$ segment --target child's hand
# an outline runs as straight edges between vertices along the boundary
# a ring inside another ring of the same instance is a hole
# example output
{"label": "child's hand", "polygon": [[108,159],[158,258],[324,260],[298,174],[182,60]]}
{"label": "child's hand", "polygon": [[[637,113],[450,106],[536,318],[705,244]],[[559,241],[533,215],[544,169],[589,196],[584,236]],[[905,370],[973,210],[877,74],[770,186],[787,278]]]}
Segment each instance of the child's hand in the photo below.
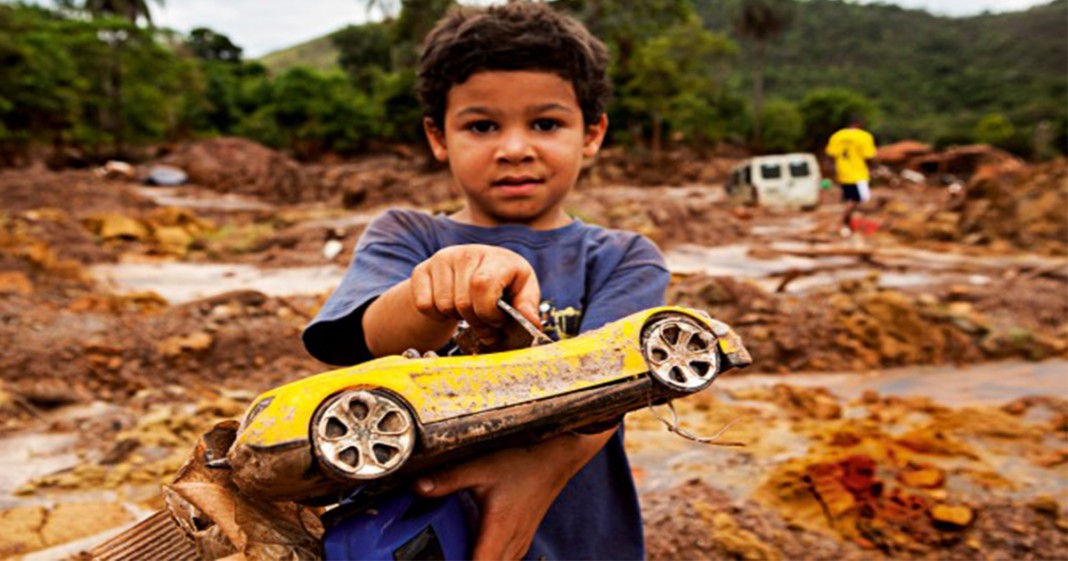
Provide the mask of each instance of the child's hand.
{"label": "child's hand", "polygon": [[550,507],[569,480],[602,448],[615,431],[614,428],[598,435],[564,435],[530,446],[501,450],[417,480],[416,491],[424,497],[441,497],[463,489],[469,489],[477,500],[480,510],[480,525],[472,559],[520,559],[529,549],[537,529]]}
{"label": "child's hand", "polygon": [[540,298],[540,289],[534,270],[526,260],[516,253],[500,247],[474,244],[448,247],[438,252],[415,268],[411,276],[411,294],[416,307],[423,315],[438,321],[464,319],[482,341],[492,342],[506,318],[497,306],[497,301],[506,294],[511,296],[511,305],[536,325],[540,324],[537,311]]}

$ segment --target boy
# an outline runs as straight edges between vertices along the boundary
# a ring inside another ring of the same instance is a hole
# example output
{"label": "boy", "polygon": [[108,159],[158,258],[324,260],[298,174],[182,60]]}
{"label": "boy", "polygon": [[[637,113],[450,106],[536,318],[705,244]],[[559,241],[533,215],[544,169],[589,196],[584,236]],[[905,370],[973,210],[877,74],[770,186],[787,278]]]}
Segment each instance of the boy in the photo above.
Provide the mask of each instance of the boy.
{"label": "boy", "polygon": [[828,155],[834,158],[835,162],[836,177],[842,189],[842,200],[847,204],[843,217],[843,224],[840,231],[843,236],[851,235],[853,231],[852,217],[858,206],[870,199],[870,175],[867,161],[877,155],[873,136],[863,129],[863,119],[854,116],[847,127],[838,131],[831,136],[825,150]]}
{"label": "boy", "polygon": [[[330,364],[347,365],[413,348],[423,352],[444,347],[463,319],[485,343],[493,341],[505,319],[495,304],[502,297],[557,340],[591,330],[637,311],[662,304],[669,275],[658,249],[644,237],[583,224],[564,213],[564,198],[574,186],[583,163],[596,155],[608,127],[604,110],[610,88],[606,74],[607,49],[577,22],[541,4],[514,3],[502,6],[450,11],[426,37],[421,60],[419,93],[427,111],[423,126],[435,157],[449,164],[452,179],[466,200],[465,208],[448,217],[410,211],[389,211],[368,226],[344,280],[303,335],[310,354]],[[592,435],[567,434],[532,446],[501,450],[418,480],[416,490],[426,497],[439,497],[464,489],[471,491],[480,507],[481,525],[473,554],[476,559],[528,558],[637,559],[645,554],[637,497],[619,429]]]}

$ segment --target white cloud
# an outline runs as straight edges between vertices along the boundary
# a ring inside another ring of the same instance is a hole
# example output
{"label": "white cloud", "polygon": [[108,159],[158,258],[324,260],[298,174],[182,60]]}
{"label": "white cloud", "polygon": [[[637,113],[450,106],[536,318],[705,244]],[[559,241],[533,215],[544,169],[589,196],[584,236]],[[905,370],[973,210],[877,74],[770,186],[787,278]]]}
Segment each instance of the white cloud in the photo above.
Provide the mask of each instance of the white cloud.
{"label": "white cloud", "polygon": [[226,35],[235,43],[243,48],[246,57],[251,58],[321,36],[349,24],[363,23],[369,19],[363,2],[356,0],[306,0],[299,2],[288,0],[167,0],[163,7],[152,5],[155,24],[186,32],[197,27],[206,27]]}
{"label": "white cloud", "polygon": [[924,9],[934,14],[952,16],[967,16],[980,14],[985,11],[996,12],[1023,10],[1036,5],[1047,3],[1049,0],[895,0],[887,2],[908,8],[919,9]]}

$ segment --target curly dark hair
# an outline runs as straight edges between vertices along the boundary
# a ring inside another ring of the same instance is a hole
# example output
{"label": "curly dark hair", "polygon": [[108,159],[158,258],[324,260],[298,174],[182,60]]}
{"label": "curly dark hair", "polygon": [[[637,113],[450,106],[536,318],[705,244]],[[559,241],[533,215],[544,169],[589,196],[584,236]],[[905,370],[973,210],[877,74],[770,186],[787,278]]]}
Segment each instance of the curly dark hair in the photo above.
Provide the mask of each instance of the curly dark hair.
{"label": "curly dark hair", "polygon": [[580,22],[541,3],[510,3],[505,5],[485,7],[455,7],[442,18],[424,40],[420,61],[418,94],[424,106],[426,116],[440,129],[444,126],[447,94],[452,85],[461,84],[477,72],[491,70],[511,71],[530,70],[551,72],[572,83],[586,124],[593,124],[603,114],[611,92],[611,85],[607,76],[608,52],[604,44],[590,33]]}

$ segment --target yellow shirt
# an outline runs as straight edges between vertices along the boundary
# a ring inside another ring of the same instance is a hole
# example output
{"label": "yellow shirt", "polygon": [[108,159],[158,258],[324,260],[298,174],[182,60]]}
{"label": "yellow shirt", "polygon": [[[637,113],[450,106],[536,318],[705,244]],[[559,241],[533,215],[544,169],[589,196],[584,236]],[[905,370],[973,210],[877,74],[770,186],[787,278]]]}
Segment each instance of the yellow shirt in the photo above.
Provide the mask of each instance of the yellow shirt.
{"label": "yellow shirt", "polygon": [[831,137],[826,148],[826,153],[835,158],[836,170],[838,182],[842,184],[851,184],[861,181],[868,181],[870,177],[866,160],[875,156],[876,150],[873,136],[868,132],[858,128],[845,128],[834,133]]}

